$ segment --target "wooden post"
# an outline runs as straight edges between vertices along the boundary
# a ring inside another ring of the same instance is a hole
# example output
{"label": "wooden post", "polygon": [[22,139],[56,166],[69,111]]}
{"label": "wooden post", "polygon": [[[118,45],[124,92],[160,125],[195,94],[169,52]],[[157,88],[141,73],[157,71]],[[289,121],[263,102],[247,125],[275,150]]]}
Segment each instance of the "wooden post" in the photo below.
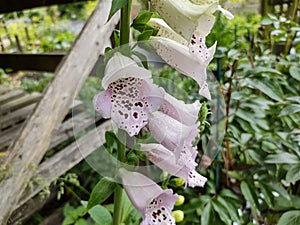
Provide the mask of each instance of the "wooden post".
{"label": "wooden post", "polygon": [[104,46],[104,39],[110,36],[119,19],[117,14],[106,24],[111,5],[112,0],[101,0],[96,7],[68,54],[61,63],[55,73],[54,79],[45,91],[43,97],[27,121],[16,140],[9,150],[9,154],[2,166],[2,177],[0,177],[0,191],[1,195],[0,202],[0,224],[5,225],[9,217],[20,198],[30,179],[36,171],[38,165],[42,159],[50,143],[52,131],[58,127],[84,82],[97,60]]}
{"label": "wooden post", "polygon": [[1,51],[4,52],[5,50],[4,44],[3,44],[1,36],[0,37],[0,43]]}
{"label": "wooden post", "polygon": [[23,49],[21,44],[20,41],[19,37],[16,33],[15,38],[16,44],[18,51],[19,52],[23,53]]}
{"label": "wooden post", "polygon": [[27,41],[29,42],[31,38],[30,37],[28,28],[27,25],[24,29]]}
{"label": "wooden post", "polygon": [[9,39],[10,43],[12,43],[12,40],[10,35],[8,29],[4,20],[2,20],[2,25],[6,33],[7,38]]}

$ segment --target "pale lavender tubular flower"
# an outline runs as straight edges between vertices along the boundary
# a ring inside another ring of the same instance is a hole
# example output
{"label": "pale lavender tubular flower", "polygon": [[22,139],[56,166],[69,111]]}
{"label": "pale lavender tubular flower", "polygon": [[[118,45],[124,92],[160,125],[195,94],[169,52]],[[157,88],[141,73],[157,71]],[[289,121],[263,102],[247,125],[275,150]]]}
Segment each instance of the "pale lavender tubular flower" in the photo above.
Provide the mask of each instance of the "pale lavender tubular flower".
{"label": "pale lavender tubular flower", "polygon": [[195,158],[198,152],[194,150],[194,151],[186,160],[183,164],[177,162],[175,154],[160,144],[141,144],[141,149],[145,154],[150,161],[163,170],[173,175],[184,179],[187,186],[194,187],[198,186],[202,188],[208,179],[198,173],[194,168],[198,165],[195,162]]}
{"label": "pale lavender tubular flower", "polygon": [[153,84],[151,77],[151,72],[137,65],[137,63],[128,57],[126,57],[119,53],[116,53],[109,61],[106,67],[104,77],[102,81],[102,85],[106,90],[95,96],[93,101],[94,107],[104,118],[110,118],[117,124],[118,128],[125,130],[130,136],[137,135],[142,128],[148,123],[149,115],[159,109],[163,101],[165,92],[162,88],[160,88]]}
{"label": "pale lavender tubular flower", "polygon": [[192,104],[187,104],[181,100],[179,100],[172,96],[167,93],[166,92],[164,99],[164,100],[160,108],[160,111],[178,121],[188,126],[191,126],[197,123],[198,118],[198,114],[201,107],[201,103],[197,100]]}
{"label": "pale lavender tubular flower", "polygon": [[175,225],[175,219],[172,217],[171,212],[178,197],[177,194],[173,194],[173,191],[170,189],[164,190],[158,185],[153,181],[147,177],[139,173],[135,172],[130,172],[122,168],[119,171],[122,179],[123,186],[129,198],[138,211],[141,213],[143,220],[140,225]]}
{"label": "pale lavender tubular flower", "polygon": [[198,135],[199,131],[198,126],[199,126],[199,122],[193,124],[188,126],[175,119],[164,113],[159,111],[157,111],[153,113],[152,112],[148,125],[150,132],[156,141],[174,153],[175,156],[179,163],[183,164],[193,151],[192,148],[192,143]]}

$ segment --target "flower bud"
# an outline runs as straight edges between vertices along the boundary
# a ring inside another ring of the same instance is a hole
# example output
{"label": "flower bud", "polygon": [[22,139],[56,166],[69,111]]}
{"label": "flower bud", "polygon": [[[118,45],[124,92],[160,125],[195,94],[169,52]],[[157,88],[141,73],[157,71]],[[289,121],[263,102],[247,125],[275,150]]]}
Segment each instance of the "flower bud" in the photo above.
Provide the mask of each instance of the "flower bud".
{"label": "flower bud", "polygon": [[174,187],[180,187],[184,185],[185,184],[185,180],[181,178],[174,178],[170,180],[170,185]]}
{"label": "flower bud", "polygon": [[175,201],[175,206],[179,206],[183,204],[185,200],[185,197],[181,195],[178,195],[178,198],[176,202]]}
{"label": "flower bud", "polygon": [[176,210],[172,212],[172,216],[175,218],[176,224],[178,222],[182,222],[184,219],[184,212],[180,210]]}
{"label": "flower bud", "polygon": [[199,120],[201,124],[204,122],[205,122],[208,112],[208,108],[207,107],[206,102],[203,102],[200,109],[198,117],[199,117]]}

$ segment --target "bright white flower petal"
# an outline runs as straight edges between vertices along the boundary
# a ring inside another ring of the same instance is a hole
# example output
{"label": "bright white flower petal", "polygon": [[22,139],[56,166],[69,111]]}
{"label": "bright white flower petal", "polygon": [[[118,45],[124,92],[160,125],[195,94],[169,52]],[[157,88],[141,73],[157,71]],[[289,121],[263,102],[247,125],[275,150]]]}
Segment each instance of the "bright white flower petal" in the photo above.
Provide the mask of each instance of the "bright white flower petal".
{"label": "bright white flower petal", "polygon": [[149,178],[139,173],[134,172],[130,172],[124,169],[120,169],[119,172],[122,178],[122,182],[125,190],[129,198],[133,204],[141,214],[143,218],[141,225],[175,225],[175,219],[171,216],[171,212],[178,197],[171,189],[164,190]]}
{"label": "bright white flower petal", "polygon": [[163,37],[171,39],[183,45],[187,46],[188,44],[187,40],[185,39],[173,30],[167,25],[163,19],[157,18],[151,18],[149,22],[148,23],[149,25],[158,30],[158,32],[156,36],[161,37]]}
{"label": "bright white flower petal", "polygon": [[151,72],[148,70],[142,67],[138,66],[136,62],[130,58],[125,56],[120,53],[117,52],[108,62],[105,69],[104,76],[102,80],[102,85],[104,89],[107,89],[110,84],[122,78],[133,77],[143,79],[151,79]]}
{"label": "bright white flower petal", "polygon": [[207,4],[203,4],[199,5],[193,3],[188,0],[150,0],[158,12],[161,16],[171,28],[187,40],[190,40],[191,36],[196,29],[199,23],[198,21],[200,16],[206,13],[212,13],[217,10],[218,2],[212,3],[208,2]]}

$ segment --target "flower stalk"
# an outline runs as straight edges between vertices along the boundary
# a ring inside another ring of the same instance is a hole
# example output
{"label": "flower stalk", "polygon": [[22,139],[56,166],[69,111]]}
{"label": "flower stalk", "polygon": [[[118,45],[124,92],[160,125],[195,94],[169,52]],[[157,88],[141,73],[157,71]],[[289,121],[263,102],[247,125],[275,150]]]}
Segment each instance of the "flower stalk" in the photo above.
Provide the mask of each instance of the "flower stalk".
{"label": "flower stalk", "polygon": [[[130,28],[131,10],[132,0],[128,0],[126,5],[122,8],[121,9],[120,33],[120,45],[125,45],[129,43],[130,35]],[[121,224],[121,213],[122,197],[123,191],[122,187],[118,186],[115,191],[114,194],[114,214],[113,221],[112,225],[117,225]],[[118,140],[118,152],[117,156],[120,163],[125,162],[126,158],[126,149],[125,144],[126,140],[126,136],[125,132],[119,129],[119,133],[121,137],[122,140]]]}

